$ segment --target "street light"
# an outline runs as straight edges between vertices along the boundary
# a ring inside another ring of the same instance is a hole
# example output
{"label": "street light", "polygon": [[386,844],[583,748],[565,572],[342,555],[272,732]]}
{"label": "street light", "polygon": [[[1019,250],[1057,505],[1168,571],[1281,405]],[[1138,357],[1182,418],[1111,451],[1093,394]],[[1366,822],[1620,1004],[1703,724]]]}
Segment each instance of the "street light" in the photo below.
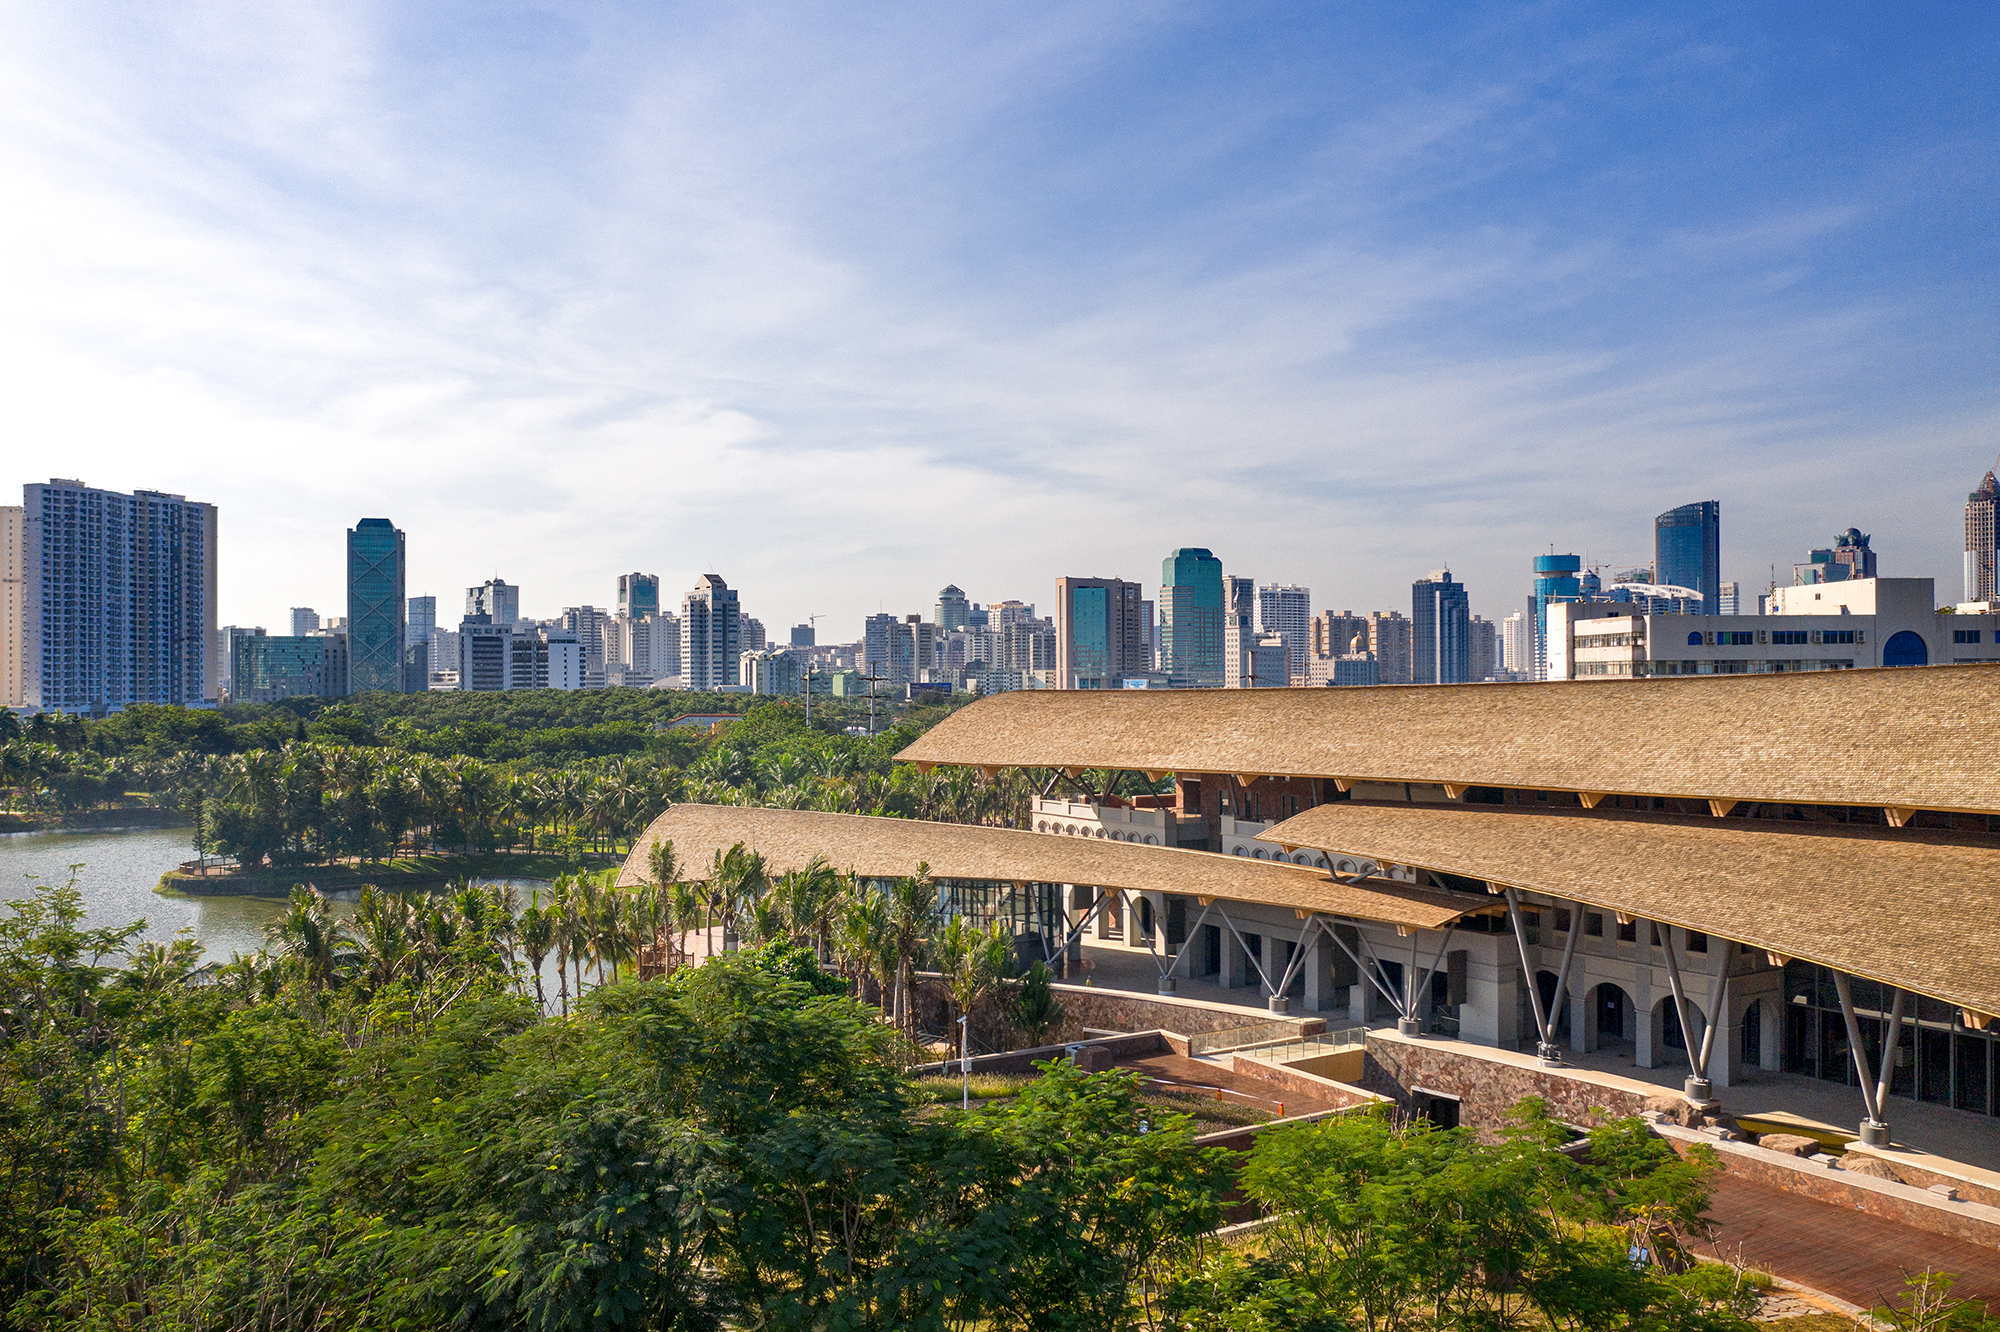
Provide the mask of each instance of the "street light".
{"label": "street light", "polygon": [[962,1110],[969,1111],[969,1073],[970,1067],[968,1014],[962,1014],[958,1020],[961,1030],[961,1064],[963,1079]]}

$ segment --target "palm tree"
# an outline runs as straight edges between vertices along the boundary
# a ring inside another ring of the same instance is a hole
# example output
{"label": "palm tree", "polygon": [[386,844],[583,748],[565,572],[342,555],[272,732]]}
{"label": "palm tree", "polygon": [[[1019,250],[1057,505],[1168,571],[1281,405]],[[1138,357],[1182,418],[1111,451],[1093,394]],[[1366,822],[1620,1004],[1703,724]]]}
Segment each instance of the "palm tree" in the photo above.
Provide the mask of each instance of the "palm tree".
{"label": "palm tree", "polygon": [[297,969],[313,992],[327,989],[354,958],[354,950],[333,916],[331,900],[312,886],[297,885],[292,889],[285,914],[266,928],[274,951]]}
{"label": "palm tree", "polygon": [[541,974],[545,959],[556,944],[558,922],[554,913],[542,907],[538,891],[519,918],[518,927],[521,945],[532,974],[537,1003],[538,1014],[545,1013],[545,998]]}
{"label": "palm tree", "polygon": [[927,864],[920,864],[916,875],[895,880],[887,896],[886,940],[895,957],[895,1022],[907,1029],[915,1018],[909,973],[920,959],[936,921],[936,890]]}

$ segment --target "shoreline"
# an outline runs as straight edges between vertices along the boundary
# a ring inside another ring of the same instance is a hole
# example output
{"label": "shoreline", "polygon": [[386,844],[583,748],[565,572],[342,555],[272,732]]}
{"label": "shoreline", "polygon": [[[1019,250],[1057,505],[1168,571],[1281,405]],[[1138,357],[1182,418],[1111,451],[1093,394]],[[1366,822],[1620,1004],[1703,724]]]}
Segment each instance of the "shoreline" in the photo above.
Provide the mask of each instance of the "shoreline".
{"label": "shoreline", "polygon": [[[334,864],[292,867],[266,867],[253,871],[201,876],[174,869],[162,875],[154,891],[163,895],[186,897],[259,897],[283,900],[294,885],[309,884],[324,892],[351,891],[370,884],[394,892],[432,889],[466,878],[547,880],[580,867],[574,863],[543,854],[523,852],[420,856],[366,864]],[[587,856],[580,868],[591,871],[622,863],[622,857],[609,854]]]}
{"label": "shoreline", "polygon": [[191,828],[191,823],[180,810],[166,807],[143,806],[89,811],[61,816],[40,816],[0,810],[0,834],[73,832],[80,833]]}

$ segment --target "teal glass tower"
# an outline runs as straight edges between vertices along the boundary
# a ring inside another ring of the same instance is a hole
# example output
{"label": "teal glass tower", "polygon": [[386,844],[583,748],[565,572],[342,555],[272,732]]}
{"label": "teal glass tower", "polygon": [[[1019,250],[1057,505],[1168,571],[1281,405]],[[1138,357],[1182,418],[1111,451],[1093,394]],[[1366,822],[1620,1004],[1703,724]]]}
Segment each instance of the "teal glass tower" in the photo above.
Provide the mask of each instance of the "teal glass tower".
{"label": "teal glass tower", "polygon": [[350,693],[374,690],[398,691],[402,689],[405,640],[405,535],[387,519],[364,519],[347,532],[348,638],[348,672]]}
{"label": "teal glass tower", "polygon": [[1221,688],[1224,684],[1224,607],[1221,562],[1206,548],[1180,548],[1164,559],[1159,600],[1161,617],[1160,668],[1173,688]]}
{"label": "teal glass tower", "polygon": [[1533,634],[1533,679],[1547,679],[1547,606],[1553,602],[1574,602],[1582,599],[1581,558],[1575,554],[1552,555],[1534,557],[1534,581],[1529,605]]}

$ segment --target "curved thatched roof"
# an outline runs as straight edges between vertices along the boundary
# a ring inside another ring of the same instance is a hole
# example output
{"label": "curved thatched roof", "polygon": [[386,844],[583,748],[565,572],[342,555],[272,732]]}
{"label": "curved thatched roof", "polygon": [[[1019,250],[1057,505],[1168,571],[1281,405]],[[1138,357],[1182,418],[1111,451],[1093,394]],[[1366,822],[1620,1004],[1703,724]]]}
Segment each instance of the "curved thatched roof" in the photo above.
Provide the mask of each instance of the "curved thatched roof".
{"label": "curved thatched roof", "polygon": [[1304,811],[1259,835],[1264,839],[1474,878],[1706,932],[1940,998],[1982,1013],[2000,1015],[2000,843],[1906,830],[1899,833],[1768,821],[1678,819],[1658,816],[1521,811],[1479,806],[1393,805],[1340,802]]}
{"label": "curved thatched roof", "polygon": [[1993,763],[1988,738],[2000,699],[2000,668],[1978,665],[1605,682],[1181,691],[1024,691],[987,698],[957,711],[899,755],[912,762],[985,766],[1102,767],[1163,772],[1278,775],[1766,802],[2000,812],[2000,764]]}
{"label": "curved thatched roof", "polygon": [[869,877],[892,878],[913,874],[923,862],[937,878],[1078,884],[1114,889],[1154,891],[1305,910],[1422,928],[1437,928],[1484,904],[1456,895],[1384,879],[1356,886],[1340,884],[1323,871],[1302,866],[1192,851],[978,826],[769,808],[682,804],[662,813],[636,842],[619,878],[626,885],[644,882],[652,845],[669,838],[686,873],[698,875],[737,842],[762,855],[774,875],[799,869],[821,856],[836,868]]}

